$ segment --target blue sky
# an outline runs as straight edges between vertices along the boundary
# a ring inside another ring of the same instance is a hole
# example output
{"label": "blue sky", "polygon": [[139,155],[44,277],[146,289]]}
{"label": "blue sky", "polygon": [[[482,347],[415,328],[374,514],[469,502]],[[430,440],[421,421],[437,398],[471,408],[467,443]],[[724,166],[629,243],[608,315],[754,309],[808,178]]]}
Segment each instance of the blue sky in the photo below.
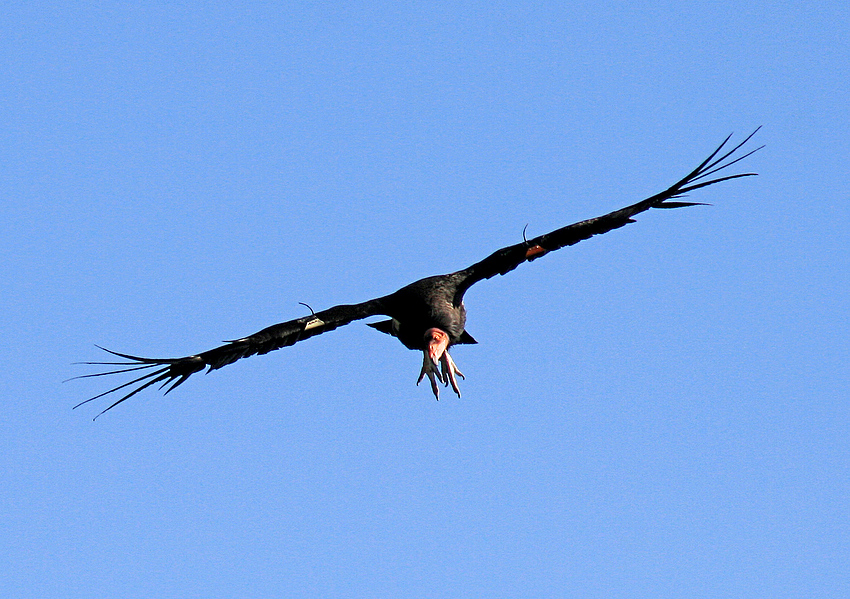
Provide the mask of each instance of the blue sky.
{"label": "blue sky", "polygon": [[[846,597],[850,591],[850,488],[848,339],[850,190],[846,179],[850,144],[850,12],[845,3],[721,2],[489,3],[432,3],[15,3],[4,10],[0,39],[3,66],[0,158],[3,339],[0,519],[0,583],[5,597],[819,597]],[[93,422],[105,401],[70,407],[106,389],[105,379],[62,380],[91,371],[72,362],[102,359],[94,344],[141,355],[174,356],[200,351],[307,312],[382,295],[421,277],[457,270],[503,246],[569,223],[608,212],[661,190],[693,168],[731,131],[740,139],[761,124],[755,143],[767,145],[741,167],[761,174],[694,193],[713,206],[647,213],[637,223],[564,250],[473,288],[467,295],[468,329],[480,342],[452,352],[465,375],[462,397],[434,401],[426,386],[414,386],[421,357],[360,323],[192,380],[165,398],[149,390]]]}

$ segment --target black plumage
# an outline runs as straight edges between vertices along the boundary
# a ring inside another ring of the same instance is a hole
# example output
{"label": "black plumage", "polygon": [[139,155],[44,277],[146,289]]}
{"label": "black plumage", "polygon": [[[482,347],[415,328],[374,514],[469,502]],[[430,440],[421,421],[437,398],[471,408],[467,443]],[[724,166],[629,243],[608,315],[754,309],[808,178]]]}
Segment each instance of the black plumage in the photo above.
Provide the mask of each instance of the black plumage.
{"label": "black plumage", "polygon": [[142,371],[141,376],[82,402],[78,406],[112,393],[127,390],[125,394],[102,411],[100,415],[146,388],[157,384],[168,393],[197,372],[215,370],[246,357],[265,354],[363,318],[379,315],[391,317],[369,325],[378,330],[395,336],[409,349],[423,351],[423,366],[418,380],[428,376],[435,396],[439,399],[438,381],[449,386],[460,396],[455,375],[463,377],[447,351],[452,345],[476,342],[466,330],[466,311],[463,301],[464,294],[473,284],[496,275],[503,275],[525,262],[535,260],[550,252],[634,222],[632,216],[653,208],[678,208],[696,205],[700,203],[679,200],[689,192],[724,181],[751,176],[756,173],[742,173],[712,177],[761,148],[757,148],[737,157],[733,155],[755,134],[755,130],[741,142],[723,153],[731,135],[705,160],[686,176],[664,191],[642,201],[605,215],[576,223],[496,251],[477,263],[453,273],[425,278],[412,283],[388,295],[356,304],[340,305],[303,317],[271,326],[247,337],[228,342],[224,345],[195,355],[164,359],[146,358],[100,348],[126,361],[119,362],[87,362],[83,364],[117,366],[121,368],[74,378],[84,378]]}

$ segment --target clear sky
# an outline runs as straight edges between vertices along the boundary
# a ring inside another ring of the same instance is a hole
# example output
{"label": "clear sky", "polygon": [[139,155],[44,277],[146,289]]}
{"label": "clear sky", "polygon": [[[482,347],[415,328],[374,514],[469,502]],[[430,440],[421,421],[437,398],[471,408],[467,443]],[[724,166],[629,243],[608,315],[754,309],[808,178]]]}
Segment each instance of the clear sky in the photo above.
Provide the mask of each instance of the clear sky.
{"label": "clear sky", "polygon": [[[846,2],[486,2],[139,3],[7,2],[0,25],[0,203],[3,417],[0,423],[0,589],[9,598],[357,597],[824,598],[850,597],[850,318],[850,185],[850,10]],[[724,183],[691,196],[713,206],[645,213],[634,223],[477,285],[467,295],[468,329],[480,345],[455,348],[464,398],[414,386],[422,357],[361,323],[192,379],[166,398],[151,389],[92,422],[107,400],[71,407],[108,387],[107,379],[63,380],[92,370],[72,362],[104,359],[94,344],[139,355],[172,356],[194,353],[308,312],[382,295],[418,278],[463,268],[497,248],[557,227],[619,208],[663,189],[697,165],[730,132],[741,138],[761,124],[754,143],[767,146],[740,166],[761,176]]]}

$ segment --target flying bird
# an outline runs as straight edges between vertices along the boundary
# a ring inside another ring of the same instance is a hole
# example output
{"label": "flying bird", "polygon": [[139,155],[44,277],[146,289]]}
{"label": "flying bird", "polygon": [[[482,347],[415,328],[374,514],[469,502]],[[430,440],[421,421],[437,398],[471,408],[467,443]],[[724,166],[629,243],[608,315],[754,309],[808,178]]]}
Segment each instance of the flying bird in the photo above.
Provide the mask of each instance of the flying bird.
{"label": "flying bird", "polygon": [[197,372],[216,370],[245,357],[265,354],[364,318],[382,315],[390,318],[368,324],[379,331],[394,336],[408,349],[422,352],[423,359],[417,385],[427,376],[435,398],[439,399],[439,383],[451,388],[460,397],[458,378],[465,378],[448,352],[453,345],[477,343],[466,330],[466,309],[463,302],[465,292],[477,282],[510,272],[522,263],[533,261],[551,252],[634,222],[633,216],[653,208],[669,209],[700,205],[700,202],[680,201],[689,192],[728,180],[752,176],[756,173],[743,173],[715,176],[760,149],[756,148],[740,156],[735,156],[758,130],[724,152],[731,135],[695,169],[667,189],[642,201],[605,215],[569,225],[531,239],[525,239],[520,243],[499,249],[482,260],[456,272],[420,279],[390,294],[360,303],[335,306],[306,316],[271,326],[253,334],[197,354],[175,358],[146,358],[100,348],[124,361],[86,362],[82,364],[116,367],[106,371],[74,377],[85,378],[143,371],[142,375],[82,402],[75,407],[117,392],[125,393],[101,412],[99,416],[150,386],[160,384],[167,394]]}

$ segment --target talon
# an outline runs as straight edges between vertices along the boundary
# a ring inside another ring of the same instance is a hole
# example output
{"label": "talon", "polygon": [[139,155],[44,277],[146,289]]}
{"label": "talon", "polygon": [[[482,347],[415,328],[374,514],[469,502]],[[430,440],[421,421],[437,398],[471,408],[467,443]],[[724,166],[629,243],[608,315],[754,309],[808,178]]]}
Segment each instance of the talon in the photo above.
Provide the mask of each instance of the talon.
{"label": "talon", "polygon": [[449,363],[451,371],[458,376],[465,380],[464,374],[457,368],[456,364],[447,351],[445,357]]}
{"label": "talon", "polygon": [[436,400],[439,401],[439,388],[436,381],[434,374],[430,372],[429,377],[432,390]]}

